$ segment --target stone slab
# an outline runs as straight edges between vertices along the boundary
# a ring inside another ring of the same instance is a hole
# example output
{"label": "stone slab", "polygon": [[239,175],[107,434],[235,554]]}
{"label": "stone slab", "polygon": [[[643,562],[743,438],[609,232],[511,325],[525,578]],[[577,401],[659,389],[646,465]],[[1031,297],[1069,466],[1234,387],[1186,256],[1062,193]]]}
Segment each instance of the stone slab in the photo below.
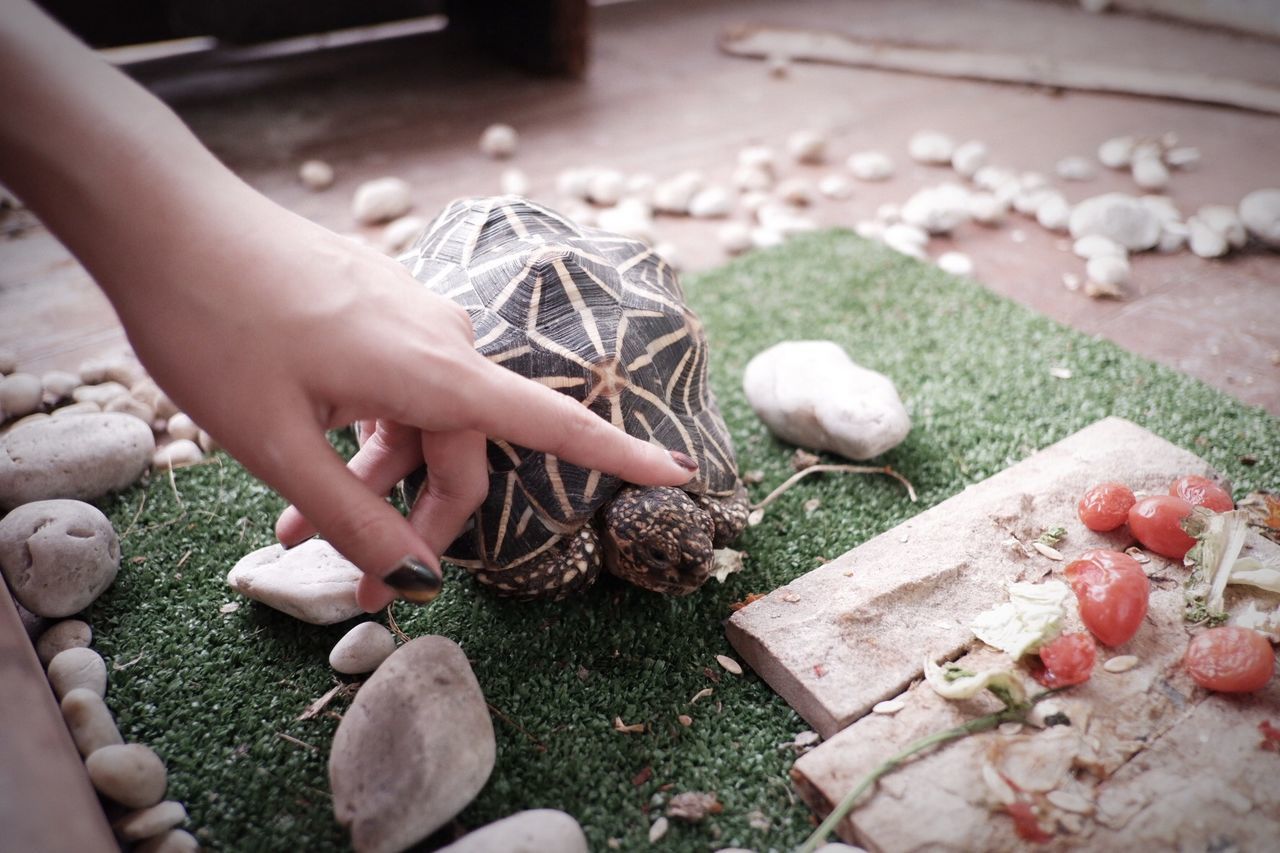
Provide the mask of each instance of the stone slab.
{"label": "stone slab", "polygon": [[1061,565],[1019,544],[1034,541],[1044,529],[1061,525],[1069,531],[1061,549],[1068,555],[1099,546],[1122,550],[1134,543],[1126,532],[1091,533],[1075,515],[1079,494],[1099,481],[1114,479],[1128,483],[1135,492],[1166,492],[1171,480],[1183,474],[1211,475],[1211,467],[1197,456],[1124,419],[1111,417],[1100,421],[977,484],[743,608],[726,625],[729,641],[749,665],[826,739],[868,712],[875,703],[894,697],[920,676],[926,653],[939,660],[956,656],[973,641],[969,620],[1003,598],[1008,581],[1038,579]]}

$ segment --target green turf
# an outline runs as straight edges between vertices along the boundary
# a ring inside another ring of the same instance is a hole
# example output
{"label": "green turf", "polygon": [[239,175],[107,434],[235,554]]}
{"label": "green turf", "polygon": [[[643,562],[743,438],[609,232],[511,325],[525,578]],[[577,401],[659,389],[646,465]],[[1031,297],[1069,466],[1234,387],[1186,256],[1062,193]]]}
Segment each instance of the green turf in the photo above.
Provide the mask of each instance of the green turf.
{"label": "green turf", "polygon": [[[1054,324],[979,288],[839,231],[806,237],[686,281],[690,301],[705,320],[713,351],[713,381],[738,447],[742,470],[762,469],[767,477],[753,492],[757,499],[788,475],[791,448],[773,441],[747,407],[738,380],[750,355],[787,338],[831,338],[844,345],[856,361],[893,376],[915,420],[907,442],[883,458],[915,482],[921,502],[910,504],[900,486],[886,478],[848,477],[810,481],[788,493],[740,543],[749,553],[745,571],[686,599],[663,599],[606,580],[578,600],[557,604],[517,604],[494,599],[454,569],[442,596],[426,610],[398,605],[399,624],[411,635],[443,633],[464,647],[497,717],[498,762],[487,787],[459,819],[470,828],[531,806],[561,808],[580,819],[595,850],[616,837],[624,849],[647,848],[647,826],[666,796],[688,790],[715,791],[725,812],[698,825],[673,825],[659,849],[701,851],[731,846],[785,850],[800,842],[811,826],[787,778],[794,755],[779,746],[807,727],[761,680],[720,673],[713,656],[731,652],[721,627],[732,603],[752,592],[768,591],[1037,450],[1108,414],[1122,415],[1200,454],[1235,481],[1237,492],[1278,485],[1280,423],[1186,377]],[[326,654],[349,625],[317,629],[248,602],[227,615],[218,608],[236,599],[224,585],[225,572],[243,553],[268,543],[279,500],[224,456],[213,463],[163,477],[103,502],[122,537],[123,568],[114,586],[90,611],[97,646],[110,663],[110,703],[127,738],[154,746],[170,766],[170,795],[185,802],[198,835],[210,847],[241,850],[346,848],[345,836],[332,819],[325,766],[336,718],[296,721],[301,710],[335,683]],[[614,717],[649,727],[644,734],[620,734],[611,728]],[[691,708],[688,699],[707,686],[715,695]],[[1071,368],[1069,381],[1050,377],[1053,365]],[[822,506],[807,516],[801,505],[816,496]],[[683,712],[694,717],[690,729],[676,721]]]}

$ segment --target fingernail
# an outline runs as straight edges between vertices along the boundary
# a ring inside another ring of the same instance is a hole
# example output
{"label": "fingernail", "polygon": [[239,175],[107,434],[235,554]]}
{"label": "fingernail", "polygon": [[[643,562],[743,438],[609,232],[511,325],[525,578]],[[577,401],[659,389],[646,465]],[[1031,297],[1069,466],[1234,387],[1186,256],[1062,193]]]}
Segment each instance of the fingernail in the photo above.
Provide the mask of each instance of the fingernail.
{"label": "fingernail", "polygon": [[688,471],[697,471],[699,466],[696,461],[686,454],[682,452],[670,449],[669,454],[675,463]]}
{"label": "fingernail", "polygon": [[423,562],[411,556],[403,559],[396,569],[382,579],[399,593],[401,599],[418,604],[427,604],[437,596],[442,586],[442,579]]}

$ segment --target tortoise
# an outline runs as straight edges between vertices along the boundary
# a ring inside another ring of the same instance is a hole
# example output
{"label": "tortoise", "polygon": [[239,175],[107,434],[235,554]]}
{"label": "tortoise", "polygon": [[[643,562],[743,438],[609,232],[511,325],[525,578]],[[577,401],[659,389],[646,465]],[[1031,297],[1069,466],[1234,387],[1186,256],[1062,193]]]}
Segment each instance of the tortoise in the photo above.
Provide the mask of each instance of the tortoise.
{"label": "tortoise", "polygon": [[[602,569],[649,591],[682,596],[700,588],[713,570],[713,549],[725,547],[742,532],[748,512],[745,489],[738,475],[731,438],[707,381],[708,345],[700,320],[687,306],[674,270],[646,244],[612,233],[580,226],[554,211],[520,197],[462,199],[450,203],[400,259],[418,281],[466,309],[474,326],[476,350],[492,361],[569,395],[629,434],[691,456],[700,466],[693,480],[679,488],[637,486],[495,438],[488,441],[489,492],[469,524],[443,555],[500,595],[555,600],[593,585]],[[412,499],[415,484],[406,480],[406,491]]]}

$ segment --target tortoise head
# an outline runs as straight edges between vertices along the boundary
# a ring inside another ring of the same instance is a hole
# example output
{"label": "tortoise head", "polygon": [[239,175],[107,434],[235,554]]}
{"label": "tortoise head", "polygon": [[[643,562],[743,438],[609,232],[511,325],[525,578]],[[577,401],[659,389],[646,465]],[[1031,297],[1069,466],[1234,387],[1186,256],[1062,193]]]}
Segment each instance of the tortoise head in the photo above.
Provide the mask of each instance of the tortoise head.
{"label": "tortoise head", "polygon": [[711,515],[699,507],[688,494],[678,488],[624,486],[603,510],[603,537],[607,567],[611,573],[645,590],[672,595],[686,595],[701,587],[709,577],[713,566],[713,547],[714,525]]}

